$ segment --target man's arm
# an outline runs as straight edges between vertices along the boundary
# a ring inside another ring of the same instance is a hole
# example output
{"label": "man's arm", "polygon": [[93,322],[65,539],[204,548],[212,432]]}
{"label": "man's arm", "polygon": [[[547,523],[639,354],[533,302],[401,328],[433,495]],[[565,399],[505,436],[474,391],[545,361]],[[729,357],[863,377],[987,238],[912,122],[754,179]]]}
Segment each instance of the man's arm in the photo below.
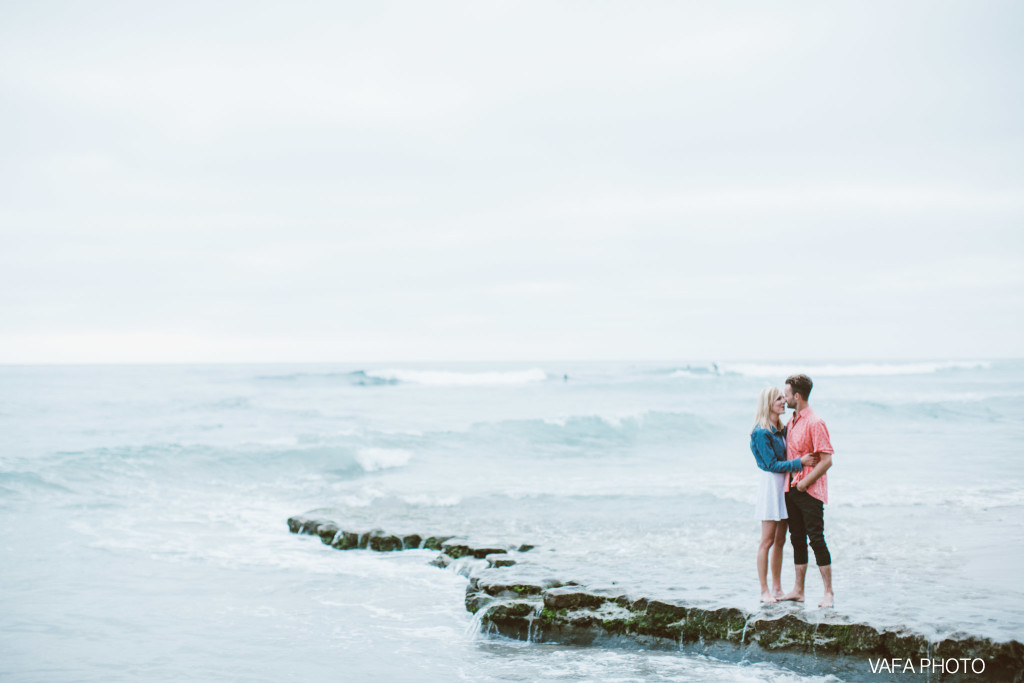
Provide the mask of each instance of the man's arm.
{"label": "man's arm", "polygon": [[820,451],[813,454],[820,457],[819,462],[810,473],[799,481],[796,486],[797,489],[803,492],[827,471],[832,465],[832,454]]}

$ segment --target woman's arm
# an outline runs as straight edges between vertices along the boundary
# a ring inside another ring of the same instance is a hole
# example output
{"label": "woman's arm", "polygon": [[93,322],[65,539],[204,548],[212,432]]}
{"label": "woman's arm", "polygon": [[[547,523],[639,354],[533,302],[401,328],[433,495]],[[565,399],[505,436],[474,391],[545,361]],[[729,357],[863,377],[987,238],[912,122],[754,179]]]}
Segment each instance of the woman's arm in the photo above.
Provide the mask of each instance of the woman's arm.
{"label": "woman's arm", "polygon": [[751,437],[751,449],[754,454],[759,468],[763,470],[775,473],[799,472],[803,466],[801,460],[780,460],[776,458],[772,445],[770,432],[764,430],[757,430]]}

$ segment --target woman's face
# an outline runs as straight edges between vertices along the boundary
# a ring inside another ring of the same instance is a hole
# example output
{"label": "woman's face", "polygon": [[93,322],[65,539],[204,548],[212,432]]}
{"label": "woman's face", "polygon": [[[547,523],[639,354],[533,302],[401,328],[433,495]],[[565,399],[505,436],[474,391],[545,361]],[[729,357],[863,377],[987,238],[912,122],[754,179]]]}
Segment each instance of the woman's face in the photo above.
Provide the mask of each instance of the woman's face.
{"label": "woman's face", "polygon": [[771,410],[771,414],[775,416],[780,416],[784,414],[786,407],[786,401],[784,395],[779,395],[772,404]]}

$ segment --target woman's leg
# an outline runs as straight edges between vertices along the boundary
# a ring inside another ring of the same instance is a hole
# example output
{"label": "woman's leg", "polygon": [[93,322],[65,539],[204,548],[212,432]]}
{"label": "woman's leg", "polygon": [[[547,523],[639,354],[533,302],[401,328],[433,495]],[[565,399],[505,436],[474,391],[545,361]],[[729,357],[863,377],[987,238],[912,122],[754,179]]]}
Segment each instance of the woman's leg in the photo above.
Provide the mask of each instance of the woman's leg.
{"label": "woman's leg", "polygon": [[776,532],[778,521],[762,521],[762,532],[757,554],[757,567],[760,584],[761,594],[761,601],[770,603],[777,601],[768,588],[767,581],[768,559],[769,550],[775,542]]}
{"label": "woman's leg", "polygon": [[779,599],[783,594],[781,583],[781,571],[783,556],[783,552],[786,540],[787,526],[787,520],[780,520],[777,524],[774,539],[774,543],[771,550],[771,561],[770,561],[772,580],[772,595]]}

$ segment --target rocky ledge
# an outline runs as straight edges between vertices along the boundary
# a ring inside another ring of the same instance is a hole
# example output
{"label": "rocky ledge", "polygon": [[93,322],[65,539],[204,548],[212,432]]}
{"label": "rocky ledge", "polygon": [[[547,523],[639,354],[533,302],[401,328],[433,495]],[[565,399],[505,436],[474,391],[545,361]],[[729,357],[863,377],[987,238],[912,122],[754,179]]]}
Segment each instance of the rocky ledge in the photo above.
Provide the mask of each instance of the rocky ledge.
{"label": "rocky ledge", "polygon": [[[731,660],[774,661],[796,670],[816,673],[841,671],[844,678],[879,680],[878,674],[928,673],[928,680],[989,680],[1024,681],[1024,645],[1017,641],[998,642],[961,633],[938,641],[904,629],[883,630],[833,614],[814,616],[793,603],[778,603],[753,613],[732,607],[710,608],[621,594],[605,589],[590,589],[575,582],[546,577],[517,566],[516,555],[533,549],[531,545],[481,542],[453,536],[388,533],[380,529],[350,531],[329,520],[294,517],[287,520],[290,532],[318,536],[324,544],[343,550],[357,548],[384,551],[427,548],[441,552],[430,564],[444,568],[458,561],[458,570],[469,578],[465,602],[481,630],[522,640],[578,645],[608,645],[631,644],[649,648],[689,650]],[[921,671],[926,661],[930,670]]]}

